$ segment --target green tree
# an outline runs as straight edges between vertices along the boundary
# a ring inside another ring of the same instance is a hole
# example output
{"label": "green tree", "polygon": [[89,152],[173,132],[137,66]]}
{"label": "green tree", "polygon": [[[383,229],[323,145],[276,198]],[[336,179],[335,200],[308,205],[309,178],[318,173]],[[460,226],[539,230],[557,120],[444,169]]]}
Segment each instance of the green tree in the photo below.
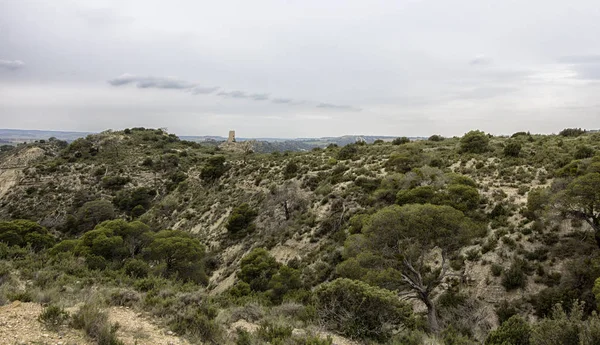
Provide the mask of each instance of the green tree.
{"label": "green tree", "polygon": [[23,247],[30,245],[32,249],[36,251],[53,246],[55,242],[55,238],[48,231],[48,230],[37,223],[27,220],[14,220],[12,221],[0,221],[0,243],[5,243],[9,246],[16,246]]}
{"label": "green tree", "polygon": [[322,322],[330,329],[335,330],[351,338],[370,338],[375,340],[384,341],[391,336],[392,330],[399,326],[412,327],[412,308],[405,302],[400,300],[393,292],[366,284],[362,282],[343,278],[339,278],[329,283],[323,284],[317,287],[314,293],[318,315]]}
{"label": "green tree", "polygon": [[166,267],[166,272],[168,275],[175,276],[183,280],[206,284],[208,280],[204,268],[202,260],[205,254],[205,249],[198,239],[194,238],[189,234],[185,232],[177,230],[163,230],[155,234],[153,241],[145,250],[148,257],[152,260],[165,263]]}
{"label": "green tree", "polygon": [[586,321],[584,321],[583,303],[577,302],[576,301],[568,314],[563,308],[561,304],[555,305],[550,318],[545,318],[532,327],[531,342],[532,345],[553,345],[557,344],[566,345],[591,345],[598,344],[600,337],[598,333],[592,335],[586,331],[593,322],[597,328],[598,318],[595,314]]}
{"label": "green tree", "polygon": [[600,173],[592,172],[576,178],[560,193],[558,193],[555,199],[555,205],[561,212],[564,217],[581,220],[586,222],[591,226],[594,231],[597,244],[600,248]]}
{"label": "green tree", "polygon": [[270,253],[265,248],[255,248],[248,254],[242,258],[240,269],[237,275],[240,280],[249,284],[252,290],[260,292],[267,291],[272,277],[278,272],[280,265]]}
{"label": "green tree", "polygon": [[410,139],[407,137],[399,137],[392,140],[392,144],[395,145],[400,145],[405,144],[410,142]]}
{"label": "green tree", "polygon": [[115,217],[114,207],[108,200],[95,200],[87,202],[80,207],[77,211],[75,219],[76,221],[75,228],[66,229],[68,232],[73,233],[88,231],[94,228],[98,224],[104,221],[114,219]]}
{"label": "green tree", "polygon": [[[408,288],[408,293],[424,303],[428,311],[428,322],[431,330],[437,333],[440,329],[435,305],[433,301],[438,287],[448,275],[448,257],[456,255],[461,247],[469,243],[474,237],[482,235],[485,230],[471,221],[460,211],[448,206],[410,204],[399,207],[395,205],[380,210],[371,217],[363,230],[363,234],[351,236],[345,246],[345,257],[358,257],[358,254],[368,251],[374,253],[374,260],[367,260],[369,266],[363,267],[387,272],[385,277],[387,282],[396,275],[400,276],[404,288]],[[437,266],[424,258],[435,248],[441,249],[441,261]]]}
{"label": "green tree", "polygon": [[591,147],[583,145],[582,146],[578,146],[575,152],[574,157],[576,159],[583,159],[592,157],[594,155],[594,151]]}
{"label": "green tree", "polygon": [[344,160],[353,159],[358,152],[358,150],[357,145],[353,144],[348,144],[341,148],[337,155],[337,159],[342,160]]}
{"label": "green tree", "polygon": [[297,290],[301,288],[302,284],[299,270],[292,268],[286,265],[282,265],[279,269],[277,273],[272,276],[269,282],[269,296],[271,300],[275,303],[281,303],[282,300],[285,294],[291,291]]}
{"label": "green tree", "polygon": [[485,341],[485,345],[529,345],[530,341],[531,329],[528,323],[524,319],[517,315],[511,317],[498,328],[490,333]]}
{"label": "green tree", "polygon": [[208,182],[214,181],[218,179],[226,172],[227,168],[225,165],[225,156],[214,156],[209,158],[206,164],[201,171],[200,175],[202,179]]}
{"label": "green tree", "polygon": [[298,163],[291,161],[284,167],[283,171],[283,175],[286,180],[291,178],[295,176],[297,173],[299,169]]}
{"label": "green tree", "polygon": [[460,143],[460,152],[473,153],[483,153],[488,151],[489,137],[483,132],[478,130],[474,130],[467,133],[461,138]]}
{"label": "green tree", "polygon": [[234,208],[227,222],[226,227],[228,231],[232,234],[237,234],[243,232],[251,232],[255,229],[255,225],[252,223],[258,214],[256,210],[252,209],[246,202],[235,208]]}
{"label": "green tree", "polygon": [[518,157],[521,151],[522,146],[519,142],[515,141],[509,141],[504,148],[503,152],[505,156],[512,157]]}

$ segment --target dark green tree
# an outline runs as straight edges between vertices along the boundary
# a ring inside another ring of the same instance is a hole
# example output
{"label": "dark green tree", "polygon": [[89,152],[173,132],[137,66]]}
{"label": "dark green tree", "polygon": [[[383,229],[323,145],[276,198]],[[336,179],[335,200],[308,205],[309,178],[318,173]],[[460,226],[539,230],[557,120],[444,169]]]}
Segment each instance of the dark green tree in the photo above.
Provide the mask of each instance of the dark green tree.
{"label": "dark green tree", "polygon": [[4,243],[10,246],[15,246],[24,247],[28,245],[36,251],[54,246],[55,238],[48,231],[48,230],[37,223],[27,220],[14,220],[12,221],[0,221],[0,243]]}
{"label": "dark green tree", "polygon": [[405,144],[410,142],[410,139],[407,137],[399,137],[392,140],[392,144],[395,145],[400,145]]}
{"label": "dark green tree", "polygon": [[597,244],[600,248],[600,173],[591,172],[581,176],[577,177],[570,183],[566,187],[562,192],[558,193],[554,199],[555,206],[561,213],[564,217],[581,220],[586,222],[591,226],[594,231]]}
{"label": "dark green tree", "polygon": [[461,138],[460,143],[460,152],[471,153],[483,153],[488,151],[489,137],[483,132],[478,130],[474,130],[467,133]]}
{"label": "dark green tree", "polygon": [[198,239],[194,238],[189,234],[185,232],[177,230],[163,230],[155,234],[153,241],[144,251],[149,259],[165,263],[167,275],[174,276],[186,281],[192,281],[198,283],[206,284],[208,279],[204,270],[203,259],[205,255],[205,249]]}
{"label": "dark green tree", "polygon": [[531,328],[525,320],[516,314],[506,321],[498,328],[490,333],[485,341],[485,345],[530,345]]}
{"label": "dark green tree", "polygon": [[65,229],[69,232],[72,233],[84,232],[93,229],[98,224],[104,221],[114,219],[115,217],[114,207],[108,200],[95,200],[87,202],[80,207],[75,216],[75,222],[71,226],[72,228]]}
{"label": "dark green tree", "polygon": [[[407,294],[423,302],[427,308],[430,329],[437,333],[440,329],[435,305],[433,299],[440,285],[448,275],[448,258],[457,254],[460,248],[469,243],[473,238],[484,234],[486,229],[475,224],[460,211],[448,206],[410,204],[399,207],[395,205],[380,210],[371,217],[361,234],[351,236],[346,242],[344,256],[360,258],[359,253],[373,252],[373,259],[358,261],[358,265],[370,270],[378,271],[385,274],[383,281],[388,284],[398,281],[395,277],[399,275],[402,285],[395,287],[408,289]],[[439,264],[433,264],[424,259],[435,248],[441,249],[441,258]]]}
{"label": "dark green tree", "polygon": [[269,288],[269,283],[274,275],[278,272],[280,265],[269,253],[268,251],[263,248],[255,248],[248,254],[242,258],[240,269],[237,275],[239,279],[249,284],[252,290],[260,292],[267,291]]}
{"label": "dark green tree", "polygon": [[225,165],[225,156],[213,156],[208,159],[207,163],[201,171],[200,175],[202,179],[208,182],[214,181],[218,179],[226,172],[227,168]]}
{"label": "dark green tree", "polygon": [[244,232],[248,233],[253,231],[255,229],[255,225],[252,223],[258,214],[256,210],[252,209],[246,202],[235,208],[234,208],[227,222],[226,227],[228,231],[232,234],[236,234]]}
{"label": "dark green tree", "polygon": [[518,141],[509,141],[504,148],[503,152],[505,156],[512,157],[518,157],[521,151],[522,146],[521,145]]}
{"label": "dark green tree", "polygon": [[314,293],[318,315],[322,322],[329,328],[337,331],[351,338],[369,338],[380,341],[385,341],[391,336],[391,332],[394,327],[412,327],[412,308],[405,302],[400,300],[393,292],[369,285],[363,282],[343,278],[339,278],[329,283],[325,283],[317,287]]}

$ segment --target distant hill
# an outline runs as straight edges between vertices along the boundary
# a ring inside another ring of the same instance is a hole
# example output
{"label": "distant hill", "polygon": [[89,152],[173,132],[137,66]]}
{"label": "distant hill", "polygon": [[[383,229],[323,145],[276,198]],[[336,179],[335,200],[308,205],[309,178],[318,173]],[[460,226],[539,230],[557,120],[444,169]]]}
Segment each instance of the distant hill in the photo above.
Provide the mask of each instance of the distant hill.
{"label": "distant hill", "polygon": [[[314,148],[319,147],[323,148],[331,144],[343,146],[359,141],[363,141],[370,144],[377,140],[390,141],[397,137],[391,136],[374,136],[352,135],[347,135],[338,137],[304,138],[297,138],[293,139],[287,138],[237,138],[239,142],[251,140],[256,141],[255,147],[255,151],[264,153],[280,151],[308,151]],[[52,137],[69,142],[82,138],[95,133],[89,132],[59,131],[33,130],[9,129],[0,129],[0,143],[13,143],[32,142],[38,140],[44,140]],[[222,142],[226,140],[226,137],[218,136],[180,136],[180,139],[195,142]],[[410,137],[411,140],[419,140],[425,138],[417,137]]]}

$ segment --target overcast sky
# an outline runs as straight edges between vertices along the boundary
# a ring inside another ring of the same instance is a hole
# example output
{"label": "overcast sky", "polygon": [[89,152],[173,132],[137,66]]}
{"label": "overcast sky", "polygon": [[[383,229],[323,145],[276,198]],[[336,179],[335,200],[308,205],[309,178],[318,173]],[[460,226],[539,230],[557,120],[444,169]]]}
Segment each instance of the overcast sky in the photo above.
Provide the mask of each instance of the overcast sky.
{"label": "overcast sky", "polygon": [[180,135],[226,135],[229,129],[235,129],[239,137],[308,137],[356,134],[424,136],[437,133],[451,137],[475,128],[500,135],[522,130],[550,134],[566,127],[600,128],[600,2],[596,0],[454,0],[424,1],[330,0],[215,1],[85,0],[0,0],[0,128],[98,131],[136,126],[165,127]]}

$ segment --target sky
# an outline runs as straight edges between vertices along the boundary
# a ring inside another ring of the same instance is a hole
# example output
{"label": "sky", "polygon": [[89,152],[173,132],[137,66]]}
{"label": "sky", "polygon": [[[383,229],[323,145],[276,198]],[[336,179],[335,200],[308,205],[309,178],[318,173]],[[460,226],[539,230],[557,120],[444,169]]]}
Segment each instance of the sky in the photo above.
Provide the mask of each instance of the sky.
{"label": "sky", "polygon": [[555,133],[566,127],[600,128],[600,2],[596,0],[441,0],[437,1],[319,0],[175,0],[165,1],[143,0],[0,0],[0,128],[91,131],[139,126],[167,129],[180,135],[225,135],[233,128],[238,137],[314,137],[352,134],[405,136],[460,135],[474,128],[495,134],[510,134],[517,131]]}

